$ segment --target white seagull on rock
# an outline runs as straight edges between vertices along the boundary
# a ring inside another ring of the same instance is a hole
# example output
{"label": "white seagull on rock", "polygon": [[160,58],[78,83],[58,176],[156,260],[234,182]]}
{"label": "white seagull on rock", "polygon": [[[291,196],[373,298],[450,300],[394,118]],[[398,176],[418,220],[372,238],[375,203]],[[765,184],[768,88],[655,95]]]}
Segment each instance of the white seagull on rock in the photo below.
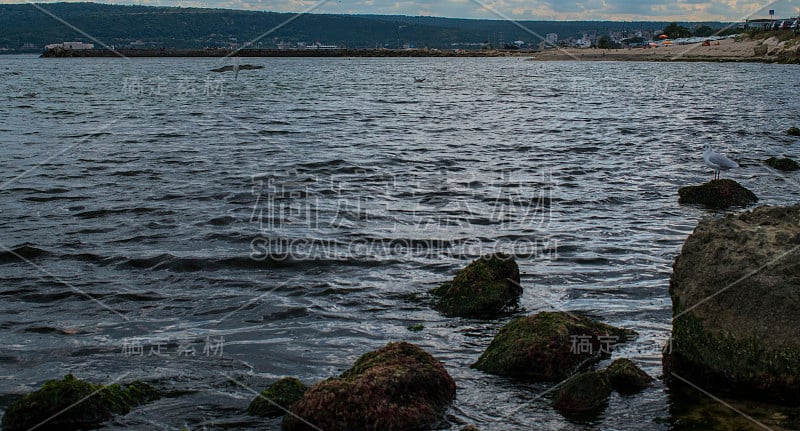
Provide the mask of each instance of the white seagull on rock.
{"label": "white seagull on rock", "polygon": [[725,156],[713,150],[710,145],[706,145],[703,152],[703,158],[707,166],[708,166],[715,170],[715,180],[719,178],[720,171],[726,171],[732,168],[738,168],[739,166],[737,163],[729,159]]}

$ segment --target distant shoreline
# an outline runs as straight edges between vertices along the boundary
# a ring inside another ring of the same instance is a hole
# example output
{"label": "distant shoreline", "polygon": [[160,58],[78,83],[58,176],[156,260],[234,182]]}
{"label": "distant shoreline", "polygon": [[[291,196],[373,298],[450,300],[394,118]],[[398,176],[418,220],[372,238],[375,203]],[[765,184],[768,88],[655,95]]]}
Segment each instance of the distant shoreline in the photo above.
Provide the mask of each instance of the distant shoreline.
{"label": "distant shoreline", "polygon": [[[727,39],[707,46],[700,44],[665,46],[654,48],[603,49],[594,48],[586,49],[568,48],[539,51],[487,50],[434,50],[418,49],[404,50],[382,49],[322,49],[290,50],[268,49],[245,49],[237,51],[228,49],[126,49],[112,50],[108,49],[74,50],[57,49],[42,53],[41,58],[97,58],[128,57],[133,58],[156,57],[222,58],[231,56],[242,57],[283,57],[344,58],[348,57],[369,58],[384,58],[397,57],[401,58],[424,57],[440,58],[501,57],[518,57],[536,61],[635,61],[658,62],[747,62],[800,64],[800,48],[783,46],[769,39],[762,41],[750,39],[744,40]],[[759,54],[759,47],[764,48]]]}
{"label": "distant shoreline", "polygon": [[41,58],[62,58],[129,57],[200,57],[211,58],[236,57],[369,57],[482,57],[531,56],[537,53],[532,51],[480,50],[419,50],[415,49],[405,50],[377,49],[307,49],[303,50],[251,49],[234,50],[226,49],[123,49],[113,50],[107,49],[73,50],[58,49],[48,51],[42,54]]}

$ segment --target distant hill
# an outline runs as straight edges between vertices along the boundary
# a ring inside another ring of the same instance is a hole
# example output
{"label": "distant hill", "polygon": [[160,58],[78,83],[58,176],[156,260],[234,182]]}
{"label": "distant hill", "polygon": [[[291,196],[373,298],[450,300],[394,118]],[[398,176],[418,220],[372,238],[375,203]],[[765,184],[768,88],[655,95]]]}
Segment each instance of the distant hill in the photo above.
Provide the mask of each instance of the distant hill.
{"label": "distant hill", "polygon": [[[226,47],[254,40],[282,24],[295,14],[218,9],[108,5],[95,3],[49,3],[39,5],[55,16],[86,33],[76,31],[31,4],[0,5],[0,48],[7,48],[6,52],[41,51],[44,45],[65,41],[80,41],[98,44],[87,35],[113,47],[157,47],[182,48]],[[407,44],[414,47],[479,49],[485,43],[494,47],[520,40],[533,47],[540,42],[538,37],[507,21],[402,16],[306,14],[260,38],[255,46],[274,48],[280,44],[315,43],[344,46],[351,48],[402,47]],[[669,23],[662,22],[526,21],[519,24],[542,36],[552,32],[565,39],[585,33],[598,34],[660,30]],[[723,28],[723,23],[679,23],[687,27],[707,25],[713,28]]]}

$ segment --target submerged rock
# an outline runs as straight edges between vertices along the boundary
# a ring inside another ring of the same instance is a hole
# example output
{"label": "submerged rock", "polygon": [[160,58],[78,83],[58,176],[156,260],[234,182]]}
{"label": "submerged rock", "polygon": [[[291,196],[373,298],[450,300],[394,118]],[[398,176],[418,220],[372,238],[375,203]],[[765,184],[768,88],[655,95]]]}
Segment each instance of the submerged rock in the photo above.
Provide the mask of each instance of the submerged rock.
{"label": "submerged rock", "polygon": [[609,354],[613,344],[626,342],[635,332],[600,323],[587,318],[564,312],[543,312],[535,315],[518,318],[511,321],[503,327],[487,349],[472,367],[493,374],[517,378],[530,381],[558,381],[592,365]]}
{"label": "submerged rock", "polygon": [[622,394],[632,394],[640,391],[648,387],[653,380],[653,378],[643,371],[630,360],[626,358],[621,358],[614,361],[605,371],[608,381],[613,389]]}
{"label": "submerged rock", "polygon": [[520,284],[519,269],[512,256],[498,253],[477,259],[463,269],[450,281],[435,289],[431,293],[437,297],[436,308],[449,316],[488,318],[494,317],[506,311],[511,307],[516,306],[519,296],[523,293]]}
{"label": "submerged rock", "polygon": [[671,343],[666,347],[663,359],[665,376],[670,384],[688,381],[707,390],[758,397],[777,402],[800,403],[800,339],[797,334],[800,311],[800,265],[798,250],[800,243],[800,206],[784,207],[763,206],[741,214],[702,220],[687,239],[674,263],[670,284],[670,293],[673,305],[673,323]]}
{"label": "submerged rock", "polygon": [[273,417],[282,416],[286,411],[290,409],[295,402],[301,399],[304,393],[308,390],[307,386],[295,378],[288,377],[283,378],[272,384],[251,402],[247,410],[248,414],[256,416]]}
{"label": "submerged rock", "polygon": [[606,407],[612,389],[604,372],[596,371],[592,371],[577,375],[566,382],[560,389],[555,396],[552,403],[553,407],[564,412],[585,413],[598,411]]}
{"label": "submerged rock", "polygon": [[679,189],[679,203],[699,204],[715,208],[725,208],[733,206],[745,206],[759,201],[754,193],[745,188],[735,181],[728,179],[720,179],[718,180],[713,180],[699,186],[687,186]]}
{"label": "submerged rock", "polygon": [[75,430],[95,427],[116,415],[128,413],[132,407],[159,398],[157,391],[147,384],[139,381],[134,382],[124,387],[118,384],[114,384],[106,386],[93,384],[76,378],[69,373],[61,380],[49,380],[38,390],[11,404],[6,411],[2,421],[3,431],[26,430],[34,427],[38,430]]}
{"label": "submerged rock", "polygon": [[445,410],[455,397],[455,383],[440,362],[419,347],[405,342],[389,344],[379,350],[363,354],[352,367],[336,378],[331,378],[313,385],[293,407],[290,414],[284,418],[283,427],[286,431],[321,429],[328,431],[346,431],[381,430],[392,431],[426,429],[433,427],[443,419]]}
{"label": "submerged rock", "polygon": [[[253,70],[262,69],[265,67],[260,65],[255,65],[245,64],[238,67],[239,70]],[[213,72],[217,72],[236,71],[235,67],[232,65],[229,65],[218,68],[209,70]]]}
{"label": "submerged rock", "polygon": [[787,130],[787,134],[791,136],[800,136],[800,128],[795,127],[791,127]]}
{"label": "submerged rock", "polygon": [[783,171],[792,171],[800,169],[800,164],[793,160],[789,158],[778,158],[772,157],[764,161],[767,165],[775,169]]}

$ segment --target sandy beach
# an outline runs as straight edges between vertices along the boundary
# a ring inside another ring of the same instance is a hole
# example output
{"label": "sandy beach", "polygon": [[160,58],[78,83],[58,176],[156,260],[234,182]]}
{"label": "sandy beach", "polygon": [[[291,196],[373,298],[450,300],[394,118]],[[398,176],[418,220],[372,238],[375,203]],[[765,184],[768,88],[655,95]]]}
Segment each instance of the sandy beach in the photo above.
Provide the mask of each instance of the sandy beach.
{"label": "sandy beach", "polygon": [[[796,60],[797,56],[796,46],[786,49],[775,39],[768,39],[764,41],[749,39],[744,40],[726,39],[711,43],[710,47],[699,43],[684,45],[661,46],[654,48],[599,49],[595,48],[584,49],[572,48],[555,49],[536,53],[532,59],[545,61],[689,61],[772,61],[781,59],[780,53],[791,53]],[[756,48],[765,43],[769,54],[756,55]]]}

